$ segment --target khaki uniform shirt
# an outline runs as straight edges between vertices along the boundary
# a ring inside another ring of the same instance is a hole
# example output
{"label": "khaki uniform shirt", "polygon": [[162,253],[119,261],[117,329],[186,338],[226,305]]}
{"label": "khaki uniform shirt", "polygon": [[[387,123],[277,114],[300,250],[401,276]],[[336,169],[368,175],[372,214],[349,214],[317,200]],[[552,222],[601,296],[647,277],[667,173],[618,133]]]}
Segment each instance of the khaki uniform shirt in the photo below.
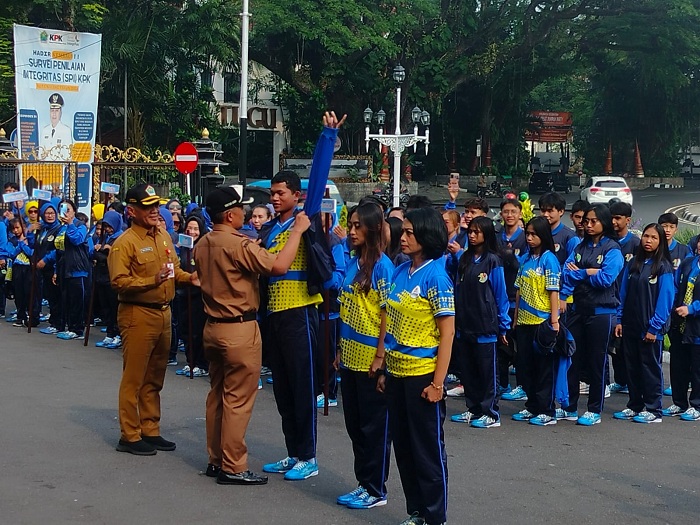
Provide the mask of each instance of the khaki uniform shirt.
{"label": "khaki uniform shirt", "polygon": [[223,224],[215,224],[212,231],[201,238],[194,250],[194,256],[200,282],[206,315],[216,318],[231,318],[258,310],[260,301],[258,278],[259,274],[269,275],[276,260],[276,255],[270,253],[261,247],[248,237],[241,234],[231,227]]}
{"label": "khaki uniform shirt", "polygon": [[[174,296],[176,283],[190,284],[190,274],[182,270],[170,237],[162,228],[146,229],[133,223],[132,226],[117,238],[110,251],[108,258],[108,265],[112,289],[117,290],[119,302],[151,303],[165,305],[171,302]],[[167,279],[159,285],[156,285],[155,279],[163,264],[174,264],[175,278]]]}

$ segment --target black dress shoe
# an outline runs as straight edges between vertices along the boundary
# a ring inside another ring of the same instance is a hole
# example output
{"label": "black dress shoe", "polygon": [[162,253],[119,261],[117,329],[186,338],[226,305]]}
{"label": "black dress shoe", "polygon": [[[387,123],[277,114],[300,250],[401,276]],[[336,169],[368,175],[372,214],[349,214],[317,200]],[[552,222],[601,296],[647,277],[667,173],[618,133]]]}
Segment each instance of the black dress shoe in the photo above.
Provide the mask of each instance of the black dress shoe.
{"label": "black dress shoe", "polygon": [[176,444],[173,442],[165,439],[160,436],[142,436],[143,441],[150,445],[157,450],[164,451],[174,451],[176,448]]}
{"label": "black dress shoe", "polygon": [[230,473],[220,470],[217,476],[216,484],[229,485],[260,485],[267,484],[268,480],[268,476],[260,476],[248,470],[238,473]]}
{"label": "black dress shoe", "polygon": [[205,474],[208,477],[216,478],[218,475],[221,469],[221,467],[212,464],[208,464],[206,469]]}
{"label": "black dress shoe", "polygon": [[142,440],[134,442],[130,442],[120,439],[116,448],[117,451],[123,452],[127,452],[135,455],[146,456],[155,455],[157,452],[155,448],[150,444]]}

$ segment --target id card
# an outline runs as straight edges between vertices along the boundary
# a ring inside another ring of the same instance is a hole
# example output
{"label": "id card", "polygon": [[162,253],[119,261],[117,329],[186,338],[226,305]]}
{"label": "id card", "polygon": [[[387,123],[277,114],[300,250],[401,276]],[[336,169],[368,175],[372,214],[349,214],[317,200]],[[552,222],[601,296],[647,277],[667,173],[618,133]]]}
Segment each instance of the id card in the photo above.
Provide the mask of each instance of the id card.
{"label": "id card", "polygon": [[167,263],[168,274],[168,278],[170,279],[175,277],[174,266],[174,264],[172,263]]}

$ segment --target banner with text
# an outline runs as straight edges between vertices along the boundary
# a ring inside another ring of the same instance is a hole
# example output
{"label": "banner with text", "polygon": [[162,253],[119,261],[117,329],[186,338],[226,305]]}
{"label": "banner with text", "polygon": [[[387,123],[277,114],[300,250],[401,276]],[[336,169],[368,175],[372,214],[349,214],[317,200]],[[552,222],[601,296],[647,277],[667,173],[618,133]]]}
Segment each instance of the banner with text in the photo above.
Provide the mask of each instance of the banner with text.
{"label": "banner with text", "polygon": [[[101,48],[101,34],[71,32],[25,26],[14,24],[16,94],[18,113],[18,146],[23,159],[55,162],[47,165],[29,163],[22,166],[21,181],[23,187],[50,189],[54,194],[75,199],[79,210],[89,214],[92,193],[92,164],[94,153],[100,74]],[[68,166],[55,161],[71,161],[77,163],[75,194],[70,194]]]}

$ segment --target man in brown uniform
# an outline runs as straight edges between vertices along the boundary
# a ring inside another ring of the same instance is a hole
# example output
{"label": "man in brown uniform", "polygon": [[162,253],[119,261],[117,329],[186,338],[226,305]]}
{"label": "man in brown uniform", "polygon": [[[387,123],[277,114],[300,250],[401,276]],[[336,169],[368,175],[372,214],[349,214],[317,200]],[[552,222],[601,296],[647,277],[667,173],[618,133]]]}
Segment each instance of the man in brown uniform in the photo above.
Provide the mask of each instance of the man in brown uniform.
{"label": "man in brown uniform", "polygon": [[234,188],[222,187],[215,190],[207,196],[207,210],[214,224],[213,230],[200,240],[194,252],[194,256],[199,275],[205,312],[207,316],[203,339],[205,354],[210,363],[209,369],[211,388],[206,401],[206,427],[209,464],[205,475],[216,478],[219,484],[259,485],[267,483],[268,478],[251,472],[248,468],[245,435],[255,400],[261,365],[261,337],[256,317],[259,301],[258,275],[284,275],[293,261],[303,232],[309,227],[310,221],[303,212],[297,214],[288,243],[277,255],[272,254],[238,231],[244,224],[243,200]]}
{"label": "man in brown uniform", "polygon": [[154,455],[157,450],[174,451],[176,444],[160,437],[160,392],[163,386],[171,338],[171,313],[169,305],[174,296],[176,283],[185,284],[196,283],[196,275],[182,271],[170,236],[158,227],[159,209],[159,197],[151,185],[141,184],[130,189],[126,196],[127,210],[132,220],[131,227],[116,240],[108,256],[108,265],[112,287],[117,291],[119,304],[117,317],[123,343],[123,373],[119,391],[119,418],[121,434],[117,450],[138,455]]}

